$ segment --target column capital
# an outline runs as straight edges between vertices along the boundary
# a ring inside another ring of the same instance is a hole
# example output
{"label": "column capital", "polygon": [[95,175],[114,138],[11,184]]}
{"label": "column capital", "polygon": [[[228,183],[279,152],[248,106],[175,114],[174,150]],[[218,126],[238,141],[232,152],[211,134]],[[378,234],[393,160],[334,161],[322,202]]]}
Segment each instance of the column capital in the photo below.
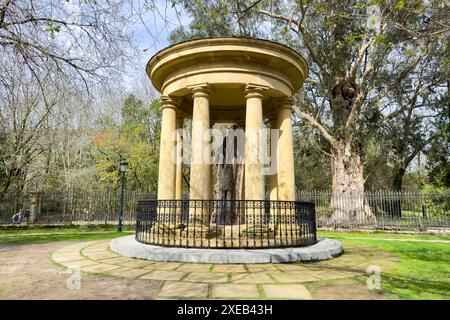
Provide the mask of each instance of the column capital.
{"label": "column capital", "polygon": [[162,109],[165,108],[176,108],[179,106],[182,99],[183,98],[166,96],[161,96],[159,100],[160,105]]}
{"label": "column capital", "polygon": [[186,87],[190,90],[191,90],[193,99],[194,98],[201,97],[209,98],[210,95],[212,91],[212,89],[209,83],[199,83],[201,84],[190,85]]}
{"label": "column capital", "polygon": [[251,98],[262,98],[263,96],[263,92],[269,89],[269,87],[267,86],[259,85],[251,83],[247,83],[244,90],[245,96],[246,99]]}
{"label": "column capital", "polygon": [[282,98],[277,98],[273,100],[275,105],[278,109],[292,109],[292,108],[295,103],[294,99],[291,97],[280,97]]}

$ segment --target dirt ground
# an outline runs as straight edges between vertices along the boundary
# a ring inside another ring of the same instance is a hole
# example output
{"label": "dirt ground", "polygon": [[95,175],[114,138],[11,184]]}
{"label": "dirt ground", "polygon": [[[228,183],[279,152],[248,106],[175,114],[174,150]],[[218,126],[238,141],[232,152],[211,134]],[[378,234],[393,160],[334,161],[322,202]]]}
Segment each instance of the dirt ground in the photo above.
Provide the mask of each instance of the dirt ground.
{"label": "dirt ground", "polygon": [[159,291],[162,281],[117,279],[111,277],[87,275],[81,272],[79,289],[70,284],[72,274],[53,263],[50,259],[50,252],[76,242],[52,242],[54,243],[0,246],[0,299],[118,299],[153,299]]}
{"label": "dirt ground", "polygon": [[[165,286],[173,286],[177,283],[158,280],[141,279],[127,279],[104,275],[91,275],[84,273],[79,273],[79,282],[73,281],[75,275],[63,267],[54,263],[50,258],[52,253],[59,249],[68,250],[64,248],[71,245],[83,244],[83,241],[67,241],[41,244],[7,245],[0,245],[0,299],[87,299],[91,300],[100,299],[147,299],[164,298]],[[380,291],[367,290],[365,282],[354,278],[328,280],[303,283],[314,299],[392,299]],[[366,260],[363,248],[359,248],[356,252],[352,253],[353,248],[348,248],[348,253],[342,257],[324,262],[325,270],[318,265],[317,274],[328,277],[337,270],[343,270],[350,260],[352,264]],[[179,286],[187,286],[189,290],[194,290],[190,286],[203,286],[199,284],[178,283]],[[293,266],[285,265],[280,267],[288,273]],[[103,248],[100,253],[95,248],[92,254],[104,254]]]}

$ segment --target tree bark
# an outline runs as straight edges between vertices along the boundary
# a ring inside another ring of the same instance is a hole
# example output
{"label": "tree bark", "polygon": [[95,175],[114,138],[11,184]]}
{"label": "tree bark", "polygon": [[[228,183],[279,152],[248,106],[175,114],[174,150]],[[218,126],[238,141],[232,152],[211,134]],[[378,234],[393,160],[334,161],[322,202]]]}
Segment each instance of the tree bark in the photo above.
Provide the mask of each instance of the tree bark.
{"label": "tree bark", "polygon": [[[401,192],[402,188],[402,185],[403,177],[406,171],[405,167],[398,165],[399,166],[395,166],[392,170],[392,188],[394,191]],[[395,218],[400,218],[402,214],[401,198],[397,197],[394,198],[396,199],[386,200],[391,202],[387,204],[386,203],[385,207],[388,208],[388,213],[392,218],[397,217]]]}
{"label": "tree bark", "polygon": [[332,193],[331,206],[332,210],[331,221],[334,225],[338,224],[346,225],[363,224],[372,222],[376,219],[369,206],[366,202],[364,196],[364,167],[360,153],[360,147],[352,147],[350,142],[338,143],[332,150],[332,160],[331,164],[332,170]]}
{"label": "tree bark", "polygon": [[403,177],[406,171],[404,167],[401,166],[397,166],[393,168],[392,173],[392,186],[393,190],[397,191],[401,191],[402,189],[402,185]]}
{"label": "tree bark", "polygon": [[[232,126],[230,131],[227,131],[227,135],[223,138],[223,149],[216,151],[221,152],[225,163],[218,163],[214,168],[214,174],[216,178],[216,182],[214,190],[214,199],[219,201],[216,207],[216,211],[213,215],[213,221],[221,225],[229,225],[244,222],[243,211],[234,200],[243,200],[244,182],[244,166],[242,163],[242,156],[237,153],[237,142],[234,135],[237,126]],[[226,163],[226,159],[233,159],[232,163]]]}

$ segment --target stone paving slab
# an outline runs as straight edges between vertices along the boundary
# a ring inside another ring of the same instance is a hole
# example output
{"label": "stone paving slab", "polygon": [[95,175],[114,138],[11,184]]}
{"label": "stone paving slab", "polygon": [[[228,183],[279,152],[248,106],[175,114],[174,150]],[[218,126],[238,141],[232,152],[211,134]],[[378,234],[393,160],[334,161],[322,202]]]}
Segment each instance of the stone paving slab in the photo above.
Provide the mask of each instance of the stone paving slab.
{"label": "stone paving slab", "polygon": [[151,271],[143,269],[138,269],[127,267],[121,267],[121,268],[113,270],[107,273],[110,275],[126,278],[133,279],[138,278],[142,276],[151,272]]}
{"label": "stone paving slab", "polygon": [[253,299],[260,298],[259,290],[256,284],[217,284],[213,286],[212,293],[212,298],[226,298],[230,299],[237,298],[246,298]]}
{"label": "stone paving slab", "polygon": [[206,298],[208,293],[208,284],[200,283],[168,282],[165,282],[158,295],[158,297],[163,298]]}
{"label": "stone paving slab", "polygon": [[149,266],[153,265],[153,262],[148,261],[144,261],[135,259],[136,260],[134,260],[127,262],[121,262],[120,265],[123,266],[133,267],[140,268]]}
{"label": "stone paving slab", "polygon": [[228,272],[239,273],[243,273],[248,272],[243,264],[226,264],[224,265],[215,265],[214,268],[214,272]]}
{"label": "stone paving slab", "polygon": [[92,272],[96,273],[101,272],[107,272],[116,269],[120,268],[121,267],[116,265],[98,264],[94,264],[96,265],[91,265],[83,267],[81,267],[81,271],[86,272]]}
{"label": "stone paving slab", "polygon": [[279,282],[282,283],[295,283],[302,282],[317,281],[321,279],[317,277],[316,277],[315,273],[309,272],[301,272],[294,271],[292,272],[270,272],[270,275],[274,278]]}
{"label": "stone paving slab", "polygon": [[187,263],[181,266],[176,269],[178,271],[197,272],[209,272],[211,268],[212,265],[210,264],[197,264]]}
{"label": "stone paving slab", "polygon": [[268,283],[272,283],[275,281],[266,273],[248,273],[246,274],[240,273],[238,274],[233,274],[232,277],[232,282],[235,283],[253,283],[257,284]]}
{"label": "stone paving slab", "polygon": [[278,271],[305,271],[309,270],[303,265],[301,265],[296,263],[294,264],[278,264],[276,265],[276,269],[278,269]]}
{"label": "stone paving slab", "polygon": [[[145,269],[149,269],[154,270],[152,269],[163,270],[172,270],[176,269],[182,265],[182,263],[172,262],[153,262],[152,264],[144,267]],[[134,260],[136,260],[135,258]]]}
{"label": "stone paving slab", "polygon": [[[162,288],[157,298],[179,298],[256,299],[266,298],[273,299],[308,299],[312,297],[302,283],[344,279],[366,274],[367,265],[379,265],[383,270],[393,267],[399,263],[400,259],[389,252],[366,246],[350,245],[343,255],[331,260],[317,262],[286,264],[210,264],[152,261],[124,257],[111,252],[108,247],[108,241],[100,240],[71,245],[55,251],[51,256],[54,261],[66,268],[79,268],[84,272],[108,275],[136,281],[152,280],[161,282]],[[80,253],[89,257],[85,259]],[[209,290],[211,296],[207,296]]]}
{"label": "stone paving slab", "polygon": [[77,261],[84,260],[86,259],[82,256],[78,254],[72,254],[74,255],[60,256],[54,256],[53,258],[58,260],[58,262],[66,262]]}
{"label": "stone paving slab", "polygon": [[108,247],[89,247],[85,249],[83,249],[83,252],[88,255],[91,254],[104,253],[106,248]]}
{"label": "stone paving slab", "polygon": [[227,283],[228,281],[228,274],[226,273],[191,273],[183,280],[186,281],[202,282],[213,283]]}
{"label": "stone paving slab", "polygon": [[92,260],[84,259],[83,260],[75,261],[71,261],[62,263],[65,267],[70,268],[79,268],[92,265],[98,265],[98,263]]}
{"label": "stone paving slab", "polygon": [[91,259],[98,260],[114,258],[121,257],[115,254],[106,253],[92,254],[87,254],[84,252],[83,251],[83,255]]}
{"label": "stone paving slab", "polygon": [[101,263],[113,264],[117,264],[121,265],[122,263],[131,262],[133,261],[133,259],[126,257],[115,257],[107,259],[102,259]]}
{"label": "stone paving slab", "polygon": [[[88,253],[92,253],[103,252],[109,248],[109,247],[108,243],[107,243],[99,245],[100,244],[94,244],[84,248],[82,248],[82,250]],[[108,252],[110,252],[109,250]]]}
{"label": "stone paving slab", "polygon": [[258,272],[273,271],[278,271],[280,270],[276,267],[279,265],[271,264],[250,264],[246,266],[248,268],[250,272],[254,273]]}
{"label": "stone paving slab", "polygon": [[179,280],[186,275],[186,272],[169,271],[159,270],[155,270],[139,278],[145,279],[156,280]]}
{"label": "stone paving slab", "polygon": [[312,299],[311,295],[307,288],[300,284],[264,284],[263,287],[266,297],[270,299]]}

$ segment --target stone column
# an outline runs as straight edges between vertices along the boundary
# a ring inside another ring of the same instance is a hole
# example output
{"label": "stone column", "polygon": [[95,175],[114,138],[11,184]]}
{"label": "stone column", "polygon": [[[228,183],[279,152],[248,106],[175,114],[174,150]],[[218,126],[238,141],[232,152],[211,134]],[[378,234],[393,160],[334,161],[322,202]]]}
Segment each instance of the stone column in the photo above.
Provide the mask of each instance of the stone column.
{"label": "stone column", "polygon": [[181,130],[183,129],[183,118],[179,117],[176,120],[177,137],[176,146],[176,157],[177,161],[176,166],[176,171],[175,194],[175,199],[181,200],[183,195],[182,193],[183,173],[183,134]]}
{"label": "stone column", "polygon": [[203,84],[189,87],[192,91],[193,103],[192,133],[191,138],[192,139],[190,183],[190,200],[209,200],[211,197],[211,165],[208,160],[208,149],[210,142],[210,119],[209,100],[210,90],[208,84]]}
{"label": "stone column", "polygon": [[[274,144],[272,140],[273,138],[271,135],[271,148],[270,152],[271,156],[271,164],[272,170],[276,171],[275,172],[269,176],[270,200],[274,201],[278,200],[278,148],[278,141],[274,141],[276,142]],[[278,119],[275,117],[271,119],[271,129],[274,130],[278,130],[279,128],[277,121]]]}
{"label": "stone column", "polygon": [[245,89],[246,107],[245,138],[245,170],[244,174],[245,188],[245,200],[264,200],[264,177],[262,174],[261,165],[260,144],[262,136],[260,137],[262,127],[263,115],[262,104],[263,92],[268,88],[266,87],[251,84],[247,84]]}
{"label": "stone column", "polygon": [[291,98],[277,100],[278,112],[278,121],[280,132],[278,147],[278,200],[291,201],[295,201],[295,181],[294,158],[293,138],[291,114],[293,102]]}
{"label": "stone column", "polygon": [[161,96],[160,103],[162,110],[162,115],[160,145],[159,170],[158,181],[158,200],[175,200],[175,187],[176,165],[176,160],[173,156],[173,153],[176,146],[176,142],[174,138],[174,134],[176,127],[176,112],[177,102],[169,97],[165,96]]}

